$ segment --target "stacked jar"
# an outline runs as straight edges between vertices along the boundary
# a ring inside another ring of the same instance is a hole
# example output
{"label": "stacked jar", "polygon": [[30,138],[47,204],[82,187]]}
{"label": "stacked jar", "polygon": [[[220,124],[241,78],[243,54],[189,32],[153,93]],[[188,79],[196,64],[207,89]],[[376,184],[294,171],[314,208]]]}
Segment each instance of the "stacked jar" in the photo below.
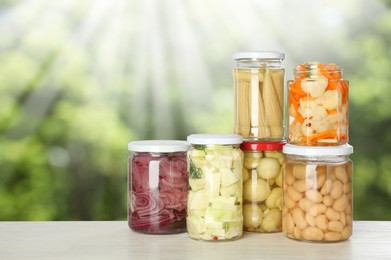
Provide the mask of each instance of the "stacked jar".
{"label": "stacked jar", "polygon": [[283,200],[282,173],[284,157],[282,153],[282,148],[285,143],[284,109],[286,102],[284,87],[284,75],[285,71],[281,64],[286,55],[279,52],[242,52],[234,54],[236,65],[233,71],[234,81],[235,103],[234,130],[235,134],[243,135],[244,140],[240,147],[244,153],[243,178],[243,207],[244,231],[266,233],[282,231],[282,206]]}
{"label": "stacked jar", "polygon": [[352,163],[348,157],[353,151],[353,147],[348,144],[348,82],[342,78],[342,67],[335,64],[322,64],[318,62],[310,62],[294,66],[294,80],[288,82],[288,108],[289,112],[288,125],[288,144],[283,147],[283,151],[286,156],[283,186],[284,201],[283,206],[283,232],[290,238],[307,241],[328,242],[347,240],[352,233]]}

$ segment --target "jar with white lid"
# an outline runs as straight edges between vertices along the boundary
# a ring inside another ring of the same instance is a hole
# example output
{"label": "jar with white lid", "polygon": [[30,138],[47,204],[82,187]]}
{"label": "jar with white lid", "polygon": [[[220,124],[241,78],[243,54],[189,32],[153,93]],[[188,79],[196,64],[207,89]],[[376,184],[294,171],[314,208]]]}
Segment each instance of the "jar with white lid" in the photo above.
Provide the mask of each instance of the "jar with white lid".
{"label": "jar with white lid", "polygon": [[283,147],[283,151],[286,156],[283,186],[284,199],[283,206],[283,231],[287,237],[299,240],[323,242],[333,242],[347,240],[352,234],[353,211],[352,192],[352,162],[348,156],[353,153],[353,147],[349,145],[321,147],[299,146],[288,144]]}
{"label": "jar with white lid", "polygon": [[243,228],[242,201],[242,178],[243,154],[239,147],[242,142],[242,137],[238,135],[202,134],[195,134],[188,136],[187,141],[193,146],[188,153],[188,164],[189,182],[187,228],[189,237],[197,240],[212,241],[223,241],[230,240],[241,237]]}
{"label": "jar with white lid", "polygon": [[343,78],[343,70],[341,65],[333,64],[324,64],[317,62],[309,62],[302,64],[296,65],[294,69],[294,80],[288,81],[288,92],[289,100],[288,105],[289,109],[288,140],[289,143],[298,145],[321,146],[338,146],[348,143],[349,138],[348,133],[348,110],[349,82]]}
{"label": "jar with white lid", "polygon": [[244,203],[243,207],[244,227],[244,231],[265,233],[278,232],[282,230],[281,224],[283,199],[282,178],[284,156],[282,152],[283,145],[285,145],[287,141],[279,141],[277,142],[243,142],[240,147],[244,154],[243,181],[243,195]]}
{"label": "jar with white lid", "polygon": [[166,234],[186,232],[187,196],[188,189],[187,172],[187,163],[186,154],[190,147],[188,143],[184,141],[168,140],[142,140],[128,143],[128,148],[132,153],[128,161],[129,170],[128,173],[128,225],[134,231],[142,233],[157,234]]}
{"label": "jar with white lid", "polygon": [[284,78],[285,70],[282,66],[282,62],[285,57],[285,53],[270,51],[257,51],[253,52],[239,52],[234,54],[235,66],[233,70],[235,99],[234,122],[234,133],[243,136],[245,140],[280,140],[284,139],[284,121],[284,111],[286,98],[286,94],[284,90]]}

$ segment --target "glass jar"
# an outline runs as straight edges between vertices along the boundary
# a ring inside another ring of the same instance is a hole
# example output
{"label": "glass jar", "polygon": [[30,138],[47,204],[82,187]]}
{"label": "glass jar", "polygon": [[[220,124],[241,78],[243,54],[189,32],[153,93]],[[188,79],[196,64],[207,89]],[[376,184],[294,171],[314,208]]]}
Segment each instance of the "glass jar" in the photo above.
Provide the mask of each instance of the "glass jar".
{"label": "glass jar", "polygon": [[282,181],[282,165],[284,160],[284,156],[282,152],[282,147],[287,142],[283,141],[277,142],[243,142],[240,147],[244,153],[243,182],[243,198],[244,202],[243,206],[244,230],[252,232],[280,232],[282,228],[281,226],[283,198]]}
{"label": "glass jar", "polygon": [[187,170],[187,161],[186,154],[190,147],[188,143],[184,141],[166,140],[146,140],[144,141],[136,141],[128,143],[128,149],[132,152],[128,162],[129,169],[128,176],[128,225],[134,231],[143,233],[158,234],[165,234],[186,232],[187,196],[188,189]]}
{"label": "glass jar", "polygon": [[280,140],[284,138],[284,121],[284,108],[286,103],[284,91],[284,78],[285,70],[282,66],[281,63],[285,57],[285,53],[275,52],[240,52],[233,55],[237,65],[233,70],[235,99],[234,130],[235,133],[243,136],[245,140]]}
{"label": "glass jar", "polygon": [[242,201],[242,178],[243,154],[239,147],[242,142],[242,137],[238,135],[218,135],[197,134],[188,136],[187,141],[192,144],[192,149],[188,152],[189,182],[187,228],[189,237],[197,240],[214,241],[221,241],[230,240],[241,237],[243,228]]}
{"label": "glass jar", "polygon": [[289,97],[288,105],[289,109],[288,142],[292,144],[317,146],[340,145],[348,143],[348,98],[349,82],[342,78],[342,66],[334,64],[321,64],[318,62],[310,62],[295,66],[294,71],[294,81],[288,81]]}
{"label": "glass jar", "polygon": [[353,147],[347,144],[341,146],[327,147],[307,147],[288,144],[283,147],[283,151],[286,156],[285,163],[285,170],[283,186],[284,199],[283,206],[283,232],[287,237],[299,240],[323,242],[333,242],[347,240],[352,234],[353,211],[352,194],[352,163],[348,156],[353,153]]}

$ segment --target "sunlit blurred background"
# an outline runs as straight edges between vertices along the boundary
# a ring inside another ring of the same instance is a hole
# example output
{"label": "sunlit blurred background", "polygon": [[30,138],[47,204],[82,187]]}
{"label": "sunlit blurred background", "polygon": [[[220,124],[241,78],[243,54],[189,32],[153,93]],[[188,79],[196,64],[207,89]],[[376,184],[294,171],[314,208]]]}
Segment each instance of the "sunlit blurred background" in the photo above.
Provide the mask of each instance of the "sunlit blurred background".
{"label": "sunlit blurred background", "polygon": [[233,103],[232,54],[238,51],[261,50],[273,50],[285,52],[286,80],[291,79],[293,65],[309,61],[332,62],[344,65],[344,78],[350,81],[350,142],[354,148],[354,219],[391,220],[391,0],[323,0],[317,1],[249,0],[245,1],[225,0],[197,1],[162,0],[0,0],[0,220],[126,220],[127,142],[140,139],[185,139],[190,133],[231,133],[233,129]]}

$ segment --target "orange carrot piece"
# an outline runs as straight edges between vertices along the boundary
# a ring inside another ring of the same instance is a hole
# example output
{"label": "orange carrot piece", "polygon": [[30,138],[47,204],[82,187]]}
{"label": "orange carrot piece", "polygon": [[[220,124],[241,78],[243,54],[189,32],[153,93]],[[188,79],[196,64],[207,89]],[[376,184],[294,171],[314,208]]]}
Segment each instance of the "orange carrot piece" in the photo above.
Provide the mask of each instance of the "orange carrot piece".
{"label": "orange carrot piece", "polygon": [[308,96],[307,95],[303,97],[300,99],[306,102],[310,101],[314,101],[318,99],[318,97],[314,97]]}
{"label": "orange carrot piece", "polygon": [[298,111],[297,112],[297,118],[296,116],[297,122],[299,122],[301,125],[304,121],[304,119]]}
{"label": "orange carrot piece", "polygon": [[301,123],[305,122],[304,121],[304,119],[301,115],[298,110],[299,110],[299,105],[298,105],[296,100],[294,99],[292,95],[290,95],[289,102],[290,100],[290,104],[292,104],[294,108],[296,113],[296,118],[294,119]]}
{"label": "orange carrot piece", "polygon": [[334,114],[338,113],[337,112],[337,109],[332,109],[334,110],[327,110],[327,112],[329,115]]}
{"label": "orange carrot piece", "polygon": [[300,86],[301,82],[301,80],[299,81],[293,81],[290,86],[289,90],[292,92],[301,96],[304,96],[308,94],[306,93],[302,90]]}
{"label": "orange carrot piece", "polygon": [[349,87],[349,82],[345,80],[342,80],[341,83],[341,88],[343,91],[342,96],[342,100],[343,104],[346,104],[348,99]]}
{"label": "orange carrot piece", "polygon": [[320,139],[331,138],[337,139],[338,138],[338,134],[335,132],[338,130],[334,129],[330,129],[332,130],[327,130],[313,135],[305,138],[307,139],[305,140],[312,142],[319,141]]}
{"label": "orange carrot piece", "polygon": [[333,71],[337,70],[336,69],[336,65],[334,64],[329,64],[329,69]]}
{"label": "orange carrot piece", "polygon": [[301,65],[297,65],[298,69],[297,71],[300,72],[295,75],[297,75],[297,79],[300,80],[306,77],[307,75],[306,76],[306,71],[308,70],[307,66],[303,64],[299,64]]}
{"label": "orange carrot piece", "polygon": [[329,70],[327,69],[325,64],[319,64],[318,66],[319,70],[321,73],[321,75],[327,78],[328,78],[329,81],[334,79],[330,74]]}
{"label": "orange carrot piece", "polygon": [[326,89],[327,90],[333,90],[338,89],[338,82],[334,81],[336,80],[331,80],[331,82],[330,80]]}
{"label": "orange carrot piece", "polygon": [[291,88],[290,91],[298,96],[298,99],[301,97],[307,96],[307,94],[303,91],[301,89]]}
{"label": "orange carrot piece", "polygon": [[339,70],[338,72],[336,65],[334,64],[329,64],[328,67],[329,72],[332,77],[337,80],[340,80],[341,79],[341,75]]}
{"label": "orange carrot piece", "polygon": [[304,122],[304,119],[299,112],[299,106],[292,96],[289,96],[289,103],[293,105],[293,107],[295,110],[296,114],[295,121],[302,123]]}

